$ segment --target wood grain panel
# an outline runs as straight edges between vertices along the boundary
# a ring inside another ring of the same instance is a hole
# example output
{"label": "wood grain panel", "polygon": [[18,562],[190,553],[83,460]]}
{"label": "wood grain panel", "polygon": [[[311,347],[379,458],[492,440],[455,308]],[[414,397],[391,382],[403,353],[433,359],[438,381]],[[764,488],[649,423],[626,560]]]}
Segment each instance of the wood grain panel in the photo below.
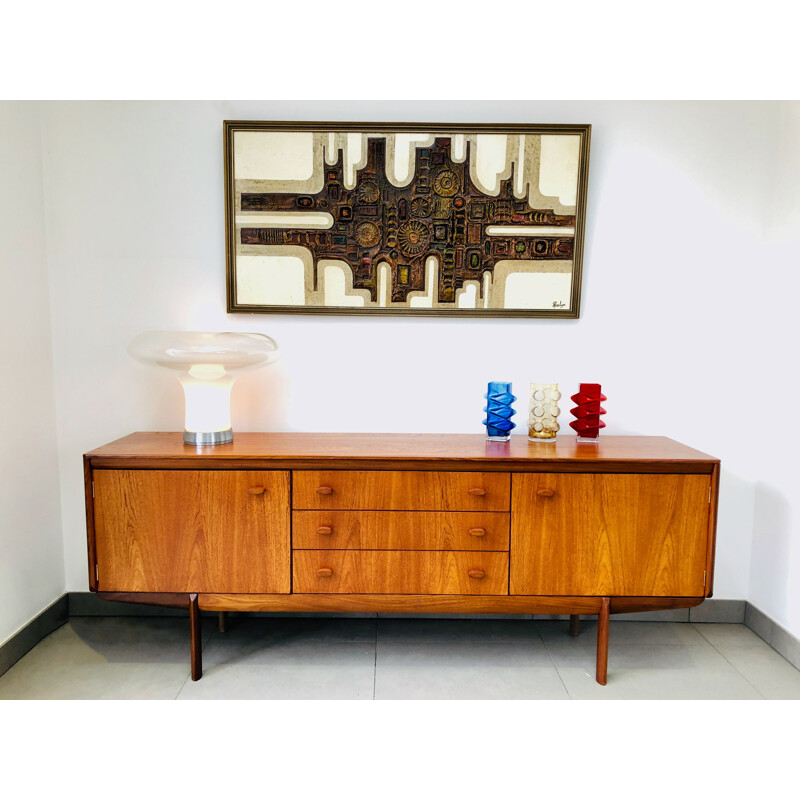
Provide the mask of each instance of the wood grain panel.
{"label": "wood grain panel", "polygon": [[300,593],[432,594],[490,595],[505,595],[508,590],[508,554],[492,552],[422,551],[294,550],[293,555],[293,591]]}
{"label": "wood grain panel", "polygon": [[[549,614],[575,613],[586,614],[598,613],[601,598],[589,597],[529,597],[501,595],[424,595],[374,594],[304,594],[294,593],[285,595],[247,594],[200,594],[199,601],[201,609],[214,611],[329,612],[367,613],[372,612],[468,613]],[[697,598],[695,605],[703,601]]]}
{"label": "wood grain panel", "polygon": [[[200,594],[199,599],[200,609],[215,611],[330,612],[389,612],[547,614],[595,614],[600,610],[601,597],[551,596],[512,596],[506,595],[486,596],[474,595],[320,594]],[[611,613],[626,613],[634,611],[685,608],[695,607],[703,603],[704,597],[665,598],[611,598]]]}
{"label": "wood grain panel", "polygon": [[95,470],[95,532],[100,591],[130,592],[290,592],[289,473],[273,471],[177,471]]}
{"label": "wood grain panel", "polygon": [[601,435],[598,443],[590,447],[577,443],[575,436],[561,436],[546,445],[529,441],[525,434],[514,434],[507,443],[489,442],[483,434],[426,434],[236,433],[233,443],[202,448],[184,445],[181,433],[161,432],[138,432],[93,450],[88,456],[94,468],[205,469],[347,469],[463,471],[467,470],[508,471],[704,473],[710,474],[717,459],[665,437]]}
{"label": "wood grain panel", "polygon": [[588,475],[550,474],[513,475],[510,594],[697,596],[703,596],[708,540],[710,476],[696,475]]}
{"label": "wood grain panel", "polygon": [[312,510],[308,511],[294,511],[292,515],[292,540],[294,549],[426,550],[471,550],[508,551],[510,518],[508,514],[496,512],[416,512],[388,511]]}
{"label": "wood grain panel", "polygon": [[718,462],[714,467],[711,478],[711,487],[712,491],[711,500],[711,507],[709,516],[708,531],[709,544],[707,554],[707,562],[706,567],[707,573],[707,577],[705,589],[705,596],[709,598],[713,597],[713,589],[715,566],[716,537],[719,497],[720,473],[720,465]]}
{"label": "wood grain panel", "polygon": [[83,456],[84,482],[85,510],[86,517],[87,535],[88,577],[89,587],[91,591],[97,591],[96,568],[96,549],[94,523],[94,507],[92,470],[88,456]]}
{"label": "wood grain panel", "polygon": [[368,471],[294,471],[293,476],[293,509],[397,510],[434,511],[508,511],[510,499],[510,475],[501,473],[466,472]]}

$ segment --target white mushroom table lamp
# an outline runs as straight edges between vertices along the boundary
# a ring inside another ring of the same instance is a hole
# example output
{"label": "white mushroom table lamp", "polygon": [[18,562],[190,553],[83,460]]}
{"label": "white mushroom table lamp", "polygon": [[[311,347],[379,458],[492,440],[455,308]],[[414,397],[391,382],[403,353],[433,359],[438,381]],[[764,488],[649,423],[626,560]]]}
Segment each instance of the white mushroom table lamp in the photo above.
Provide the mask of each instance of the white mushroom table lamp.
{"label": "white mushroom table lamp", "polygon": [[212,445],[228,443],[233,440],[230,410],[230,396],[233,383],[243,371],[274,362],[278,357],[278,344],[268,336],[256,333],[148,331],[139,335],[129,344],[128,351],[133,358],[144,363],[161,366],[177,371],[185,396],[185,419],[184,442],[190,445]]}

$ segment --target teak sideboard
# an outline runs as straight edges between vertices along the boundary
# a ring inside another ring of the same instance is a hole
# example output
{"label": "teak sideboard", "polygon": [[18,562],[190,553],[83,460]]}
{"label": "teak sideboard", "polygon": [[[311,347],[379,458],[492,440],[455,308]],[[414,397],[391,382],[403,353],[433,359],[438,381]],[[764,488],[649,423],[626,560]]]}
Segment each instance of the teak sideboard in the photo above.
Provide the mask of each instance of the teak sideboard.
{"label": "teak sideboard", "polygon": [[597,444],[578,443],[572,435],[544,444],[517,434],[507,443],[488,442],[482,435],[239,433],[231,444],[203,447],[185,446],[181,433],[134,433],[84,455],[90,589],[109,599],[188,608],[190,613],[192,679],[201,677],[199,611],[276,611],[570,614],[570,632],[576,635],[580,614],[598,614],[597,681],[606,683],[610,613],[695,607],[712,594],[719,460],[664,437],[602,436]]}

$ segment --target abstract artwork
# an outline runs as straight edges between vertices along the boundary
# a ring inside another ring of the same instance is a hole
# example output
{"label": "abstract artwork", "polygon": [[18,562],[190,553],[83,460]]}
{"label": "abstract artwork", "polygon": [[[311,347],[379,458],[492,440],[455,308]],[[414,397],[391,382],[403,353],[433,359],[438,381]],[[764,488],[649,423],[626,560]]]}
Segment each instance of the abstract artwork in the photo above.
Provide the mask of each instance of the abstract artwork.
{"label": "abstract artwork", "polygon": [[405,124],[225,122],[228,311],[237,312],[578,317],[579,310],[590,125],[535,126],[484,126]]}

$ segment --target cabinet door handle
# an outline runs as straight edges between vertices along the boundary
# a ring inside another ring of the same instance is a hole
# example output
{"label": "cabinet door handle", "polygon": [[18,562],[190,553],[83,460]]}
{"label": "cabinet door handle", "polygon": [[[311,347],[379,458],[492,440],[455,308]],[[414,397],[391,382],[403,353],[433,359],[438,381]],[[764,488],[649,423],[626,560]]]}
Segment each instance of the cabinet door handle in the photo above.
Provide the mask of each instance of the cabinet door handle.
{"label": "cabinet door handle", "polygon": [[469,529],[469,535],[477,537],[481,537],[485,536],[487,532],[485,528],[478,527],[474,527]]}
{"label": "cabinet door handle", "polygon": [[333,488],[329,486],[320,486],[316,489],[316,493],[323,495],[329,495],[333,493]]}
{"label": "cabinet door handle", "polygon": [[321,526],[317,528],[317,534],[322,535],[332,535],[333,531],[333,528],[329,526]]}
{"label": "cabinet door handle", "polygon": [[470,578],[479,579],[483,579],[485,576],[485,572],[480,569],[472,569],[474,570],[469,570],[468,574]]}
{"label": "cabinet door handle", "polygon": [[555,491],[552,489],[540,489],[535,493],[540,497],[551,497],[555,496]]}
{"label": "cabinet door handle", "polygon": [[316,571],[316,575],[321,578],[331,577],[334,571],[330,568],[321,568]]}
{"label": "cabinet door handle", "polygon": [[472,488],[467,491],[474,496],[485,496],[487,491],[483,488]]}
{"label": "cabinet door handle", "polygon": [[262,486],[255,486],[257,487],[252,487],[247,490],[250,495],[260,495],[266,493],[266,488]]}

